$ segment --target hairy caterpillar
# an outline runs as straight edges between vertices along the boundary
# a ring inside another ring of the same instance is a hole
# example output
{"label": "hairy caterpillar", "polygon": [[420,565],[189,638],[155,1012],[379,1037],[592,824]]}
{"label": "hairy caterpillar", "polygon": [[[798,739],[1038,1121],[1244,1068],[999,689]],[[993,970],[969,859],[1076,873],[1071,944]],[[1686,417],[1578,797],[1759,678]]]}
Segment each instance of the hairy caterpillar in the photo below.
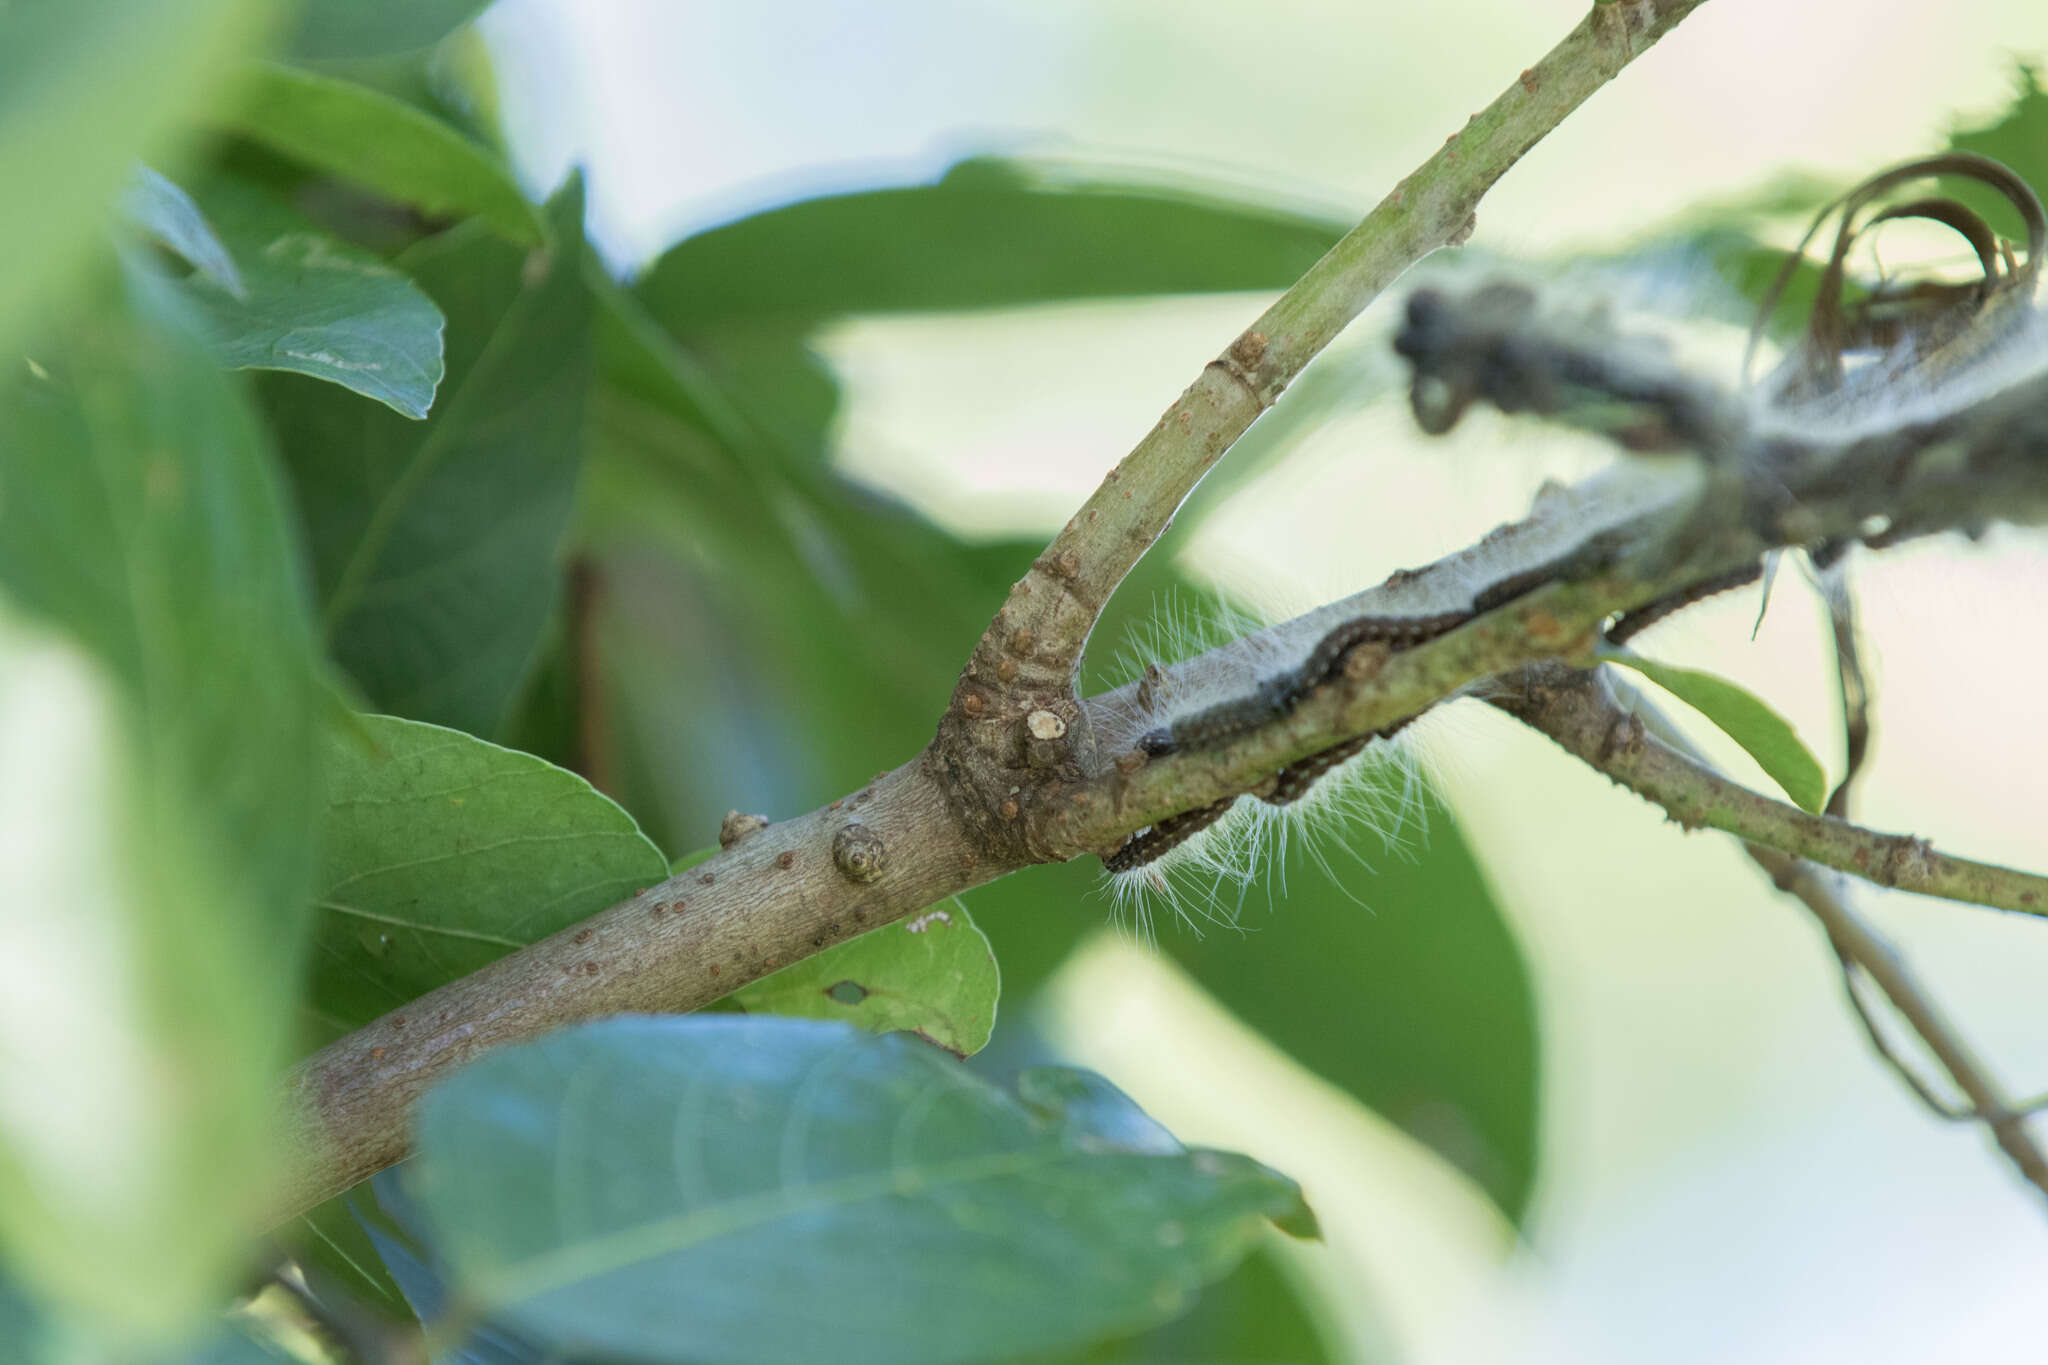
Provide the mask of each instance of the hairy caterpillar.
{"label": "hairy caterpillar", "polygon": [[[1660,509],[1682,509],[1697,479],[1686,465],[1619,465],[1607,475],[1571,489],[1547,488],[1529,519],[1500,529],[1461,553],[1265,630],[1247,631],[1243,620],[1221,623],[1217,632],[1236,636],[1204,654],[1199,630],[1170,615],[1153,633],[1173,638],[1137,669],[1138,680],[1093,701],[1099,738],[1111,753],[1134,749],[1149,756],[1219,746],[1283,716],[1341,673],[1361,648],[1410,649],[1561,576],[1594,571],[1628,543],[1614,528],[1639,526]],[[1330,806],[1348,809],[1393,849],[1418,821],[1421,788],[1414,749],[1402,743],[1417,717],[1410,717],[1298,760],[1249,793],[1165,818],[1131,836],[1103,860],[1118,905],[1131,905],[1145,929],[1145,893],[1164,893],[1185,920],[1192,902],[1211,920],[1235,923],[1235,908],[1218,897],[1217,887],[1246,884],[1276,844],[1298,837],[1311,858],[1329,865],[1310,837],[1318,814]],[[1160,663],[1184,651],[1198,657],[1181,663]]]}
{"label": "hairy caterpillar", "polygon": [[[1268,629],[1243,636],[1191,662],[1171,667],[1150,664],[1137,682],[1096,701],[1098,735],[1111,753],[1132,749],[1149,757],[1219,747],[1288,715],[1319,689],[1337,681],[1362,649],[1405,650],[1430,641],[1547,583],[1597,572],[1662,525],[1681,519],[1701,484],[1700,470],[1693,461],[1627,461],[1578,486],[1545,488],[1526,520],[1499,528],[1473,546],[1421,569],[1404,571],[1373,588]],[[1246,861],[1230,837],[1232,825],[1273,825],[1275,813],[1298,804],[1329,774],[1401,735],[1415,716],[1296,761],[1249,794],[1171,816],[1135,834],[1104,860],[1113,877],[1159,886],[1158,874],[1142,875],[1154,862],[1173,857],[1241,882]]]}
{"label": "hairy caterpillar", "polygon": [[[1170,670],[1151,666],[1141,681],[1105,700],[1103,733],[1113,747],[1152,756],[1225,745],[1278,720],[1341,676],[1361,648],[1412,649],[1549,582],[1590,574],[1642,549],[1668,565],[1683,561],[1706,524],[1736,508],[1761,545],[1803,544],[1818,562],[1833,562],[1847,549],[1959,524],[1944,478],[1976,497],[2048,437],[2048,421],[2013,413],[2041,383],[2047,327],[2031,304],[2048,218],[2019,177],[1981,158],[1953,155],[1893,167],[1828,207],[1843,220],[1806,335],[1767,383],[1733,392],[1680,369],[1656,339],[1617,335],[1599,310],[1545,310],[1527,285],[1494,281],[1455,299],[1434,288],[1413,293],[1395,349],[1414,366],[1409,401],[1424,431],[1447,432],[1475,402],[1589,427],[1635,455],[1589,483],[1540,496],[1529,519],[1497,531],[1469,550]],[[1846,260],[1859,235],[1884,222],[1919,217],[1956,229],[1975,249],[1983,279],[1967,286],[1878,284],[1853,304],[1843,302]],[[1256,804],[1230,799],[1168,817],[1134,835],[1104,860],[1112,874],[1126,879],[1202,841],[1244,804],[1283,808],[1301,799],[1323,775],[1402,730],[1405,721],[1298,761],[1252,792]],[[1857,216],[1893,187],[1942,173],[1972,177],[2002,193],[2027,225],[2025,264],[1972,211],[1950,200],[1923,199]],[[1874,516],[1817,538],[1797,527],[1799,490],[1854,508],[1857,480],[1883,485],[1873,503],[1911,479],[1932,490],[1923,524]],[[1761,577],[1761,556],[1615,618],[1607,634],[1617,644],[1685,606]],[[1921,467],[1923,451],[1958,453],[1976,437],[1962,471]],[[1993,440],[1958,425],[1976,403],[1986,403]],[[1775,301],[1776,285],[1763,300],[1751,352]],[[1843,357],[1875,348],[1881,353],[1851,370]],[[1993,516],[2026,514],[1998,504]]]}
{"label": "hairy caterpillar", "polygon": [[[1331,853],[1366,861],[1357,848],[1325,837],[1334,827],[1371,833],[1388,852],[1406,854],[1409,837],[1421,831],[1423,804],[1417,750],[1394,737],[1407,729],[1405,720],[1380,734],[1363,735],[1285,768],[1250,793],[1163,818],[1103,858],[1108,891],[1119,919],[1129,911],[1141,936],[1150,938],[1153,907],[1164,904],[1192,930],[1206,922],[1234,927],[1254,882],[1266,877],[1284,891],[1288,864],[1297,856],[1331,870]],[[1176,715],[1191,715],[1239,680],[1283,670],[1297,622],[1263,629],[1254,617],[1213,599],[1199,607],[1173,598],[1139,628],[1121,653],[1118,670],[1134,681],[1090,700],[1097,724],[1124,746]]]}

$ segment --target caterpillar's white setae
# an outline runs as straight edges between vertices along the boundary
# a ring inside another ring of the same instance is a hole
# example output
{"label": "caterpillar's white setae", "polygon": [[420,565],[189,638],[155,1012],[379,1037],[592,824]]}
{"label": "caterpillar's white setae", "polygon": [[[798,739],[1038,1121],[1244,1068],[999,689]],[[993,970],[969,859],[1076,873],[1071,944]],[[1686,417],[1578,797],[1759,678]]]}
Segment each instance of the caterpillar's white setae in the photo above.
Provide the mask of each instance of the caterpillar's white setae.
{"label": "caterpillar's white setae", "polygon": [[[1334,844],[1331,831],[1367,835],[1384,855],[1407,856],[1424,836],[1424,765],[1413,728],[1389,740],[1371,744],[1323,774],[1298,800],[1278,805],[1249,794],[1235,800],[1212,822],[1148,862],[1108,873],[1106,886],[1116,921],[1147,942],[1153,938],[1155,910],[1163,908],[1192,933],[1219,926],[1237,928],[1248,897],[1263,879],[1271,893],[1284,898],[1291,859],[1299,858],[1341,886],[1340,857],[1369,866],[1367,853],[1348,842]],[[1204,610],[1176,598],[1138,629],[1119,658],[1117,670],[1133,681],[1101,698],[1098,723],[1109,723],[1118,743],[1226,701],[1240,681],[1286,671],[1300,662],[1286,647],[1307,629],[1298,620],[1271,629],[1246,611],[1213,601]],[[1229,667],[1213,671],[1205,665],[1219,658]]]}

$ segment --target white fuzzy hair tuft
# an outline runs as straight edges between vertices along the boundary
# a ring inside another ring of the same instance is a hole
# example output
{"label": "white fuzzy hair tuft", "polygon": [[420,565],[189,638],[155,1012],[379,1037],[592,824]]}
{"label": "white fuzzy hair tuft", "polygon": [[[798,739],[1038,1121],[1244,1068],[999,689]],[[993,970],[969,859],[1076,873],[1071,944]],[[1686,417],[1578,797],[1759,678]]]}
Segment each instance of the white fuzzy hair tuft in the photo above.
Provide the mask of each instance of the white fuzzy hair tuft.
{"label": "white fuzzy hair tuft", "polygon": [[[1153,943],[1161,910],[1197,937],[1213,927],[1243,932],[1243,910],[1262,883],[1269,902],[1285,900],[1291,864],[1318,871],[1342,888],[1344,859],[1371,871],[1368,854],[1350,841],[1362,833],[1378,843],[1380,855],[1412,858],[1425,840],[1428,783],[1413,724],[1391,739],[1377,741],[1321,777],[1302,798],[1289,805],[1273,805],[1251,794],[1241,795],[1218,821],[1147,864],[1106,875],[1106,889],[1115,922],[1142,942]],[[1134,632],[1119,655],[1117,671],[1137,683],[1151,676],[1152,688],[1119,690],[1109,716],[1108,743],[1125,745],[1172,720],[1248,692],[1259,680],[1299,663],[1291,631],[1273,632],[1261,619],[1239,606],[1218,600],[1198,605],[1176,595]],[[1188,665],[1221,651],[1220,666]]]}

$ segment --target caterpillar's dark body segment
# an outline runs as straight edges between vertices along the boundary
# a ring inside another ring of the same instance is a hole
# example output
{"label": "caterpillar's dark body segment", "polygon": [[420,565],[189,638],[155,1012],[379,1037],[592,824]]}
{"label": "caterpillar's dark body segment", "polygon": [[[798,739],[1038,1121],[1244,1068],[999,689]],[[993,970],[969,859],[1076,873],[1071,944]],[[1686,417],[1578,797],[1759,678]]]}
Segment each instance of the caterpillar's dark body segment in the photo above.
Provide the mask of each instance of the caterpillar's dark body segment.
{"label": "caterpillar's dark body segment", "polygon": [[1215,747],[1252,732],[1288,713],[1300,700],[1292,694],[1295,676],[1291,671],[1263,680],[1251,694],[1206,708],[1146,734],[1139,741],[1139,748],[1150,756],[1158,756],[1184,749]]}
{"label": "caterpillar's dark body segment", "polygon": [[[1165,818],[1126,840],[1124,844],[1102,861],[1109,873],[1127,872],[1155,861],[1218,821],[1238,799],[1234,795],[1197,809]],[[1284,767],[1276,776],[1274,788],[1261,798],[1269,805],[1288,806],[1300,800],[1322,777],[1365,749],[1374,740],[1393,738],[1416,718],[1412,716],[1338,744]]]}
{"label": "caterpillar's dark body segment", "polygon": [[1299,667],[1265,678],[1251,694],[1215,705],[1147,733],[1138,742],[1138,749],[1154,757],[1183,750],[1222,746],[1289,714],[1319,688],[1337,679],[1358,647],[1380,643],[1397,652],[1428,643],[1482,615],[1550,583],[1596,570],[1612,558],[1615,547],[1598,535],[1569,554],[1499,580],[1477,594],[1470,608],[1424,615],[1366,616],[1341,623],[1323,635]]}
{"label": "caterpillar's dark body segment", "polygon": [[1149,756],[1161,756],[1183,750],[1219,747],[1288,715],[1320,687],[1338,678],[1352,652],[1365,644],[1382,643],[1397,651],[1425,643],[1472,619],[1474,612],[1462,611],[1423,616],[1367,617],[1339,624],[1321,639],[1301,666],[1264,679],[1252,694],[1212,706],[1143,735],[1136,746]]}
{"label": "caterpillar's dark body segment", "polygon": [[[1567,555],[1499,580],[1477,594],[1470,608],[1423,615],[1366,616],[1343,622],[1325,633],[1298,667],[1267,677],[1249,694],[1204,709],[1146,733],[1137,742],[1138,750],[1153,758],[1185,750],[1219,747],[1289,715],[1318,689],[1339,679],[1356,650],[1377,643],[1397,652],[1425,644],[1546,584],[1600,567],[1612,554],[1612,547],[1597,537]],[[1154,861],[1221,818],[1235,797],[1160,821],[1129,839],[1103,862],[1111,873],[1128,871]],[[1322,776],[1363,750],[1374,739],[1390,738],[1414,720],[1410,717],[1318,752],[1281,770],[1264,801],[1282,807],[1299,801]]]}
{"label": "caterpillar's dark body segment", "polygon": [[1103,860],[1105,869],[1112,873],[1122,873],[1153,862],[1198,833],[1214,824],[1238,799],[1232,795],[1206,806],[1165,818],[1127,839],[1123,845]]}
{"label": "caterpillar's dark body segment", "polygon": [[1408,717],[1375,731],[1360,735],[1312,755],[1281,770],[1277,775],[1274,790],[1262,798],[1269,804],[1284,807],[1299,801],[1321,777],[1364,750],[1374,740],[1392,739],[1417,717]]}
{"label": "caterpillar's dark body segment", "polygon": [[1425,616],[1405,617],[1362,617],[1335,627],[1319,641],[1301,667],[1291,674],[1294,684],[1287,693],[1287,710],[1301,703],[1313,690],[1337,678],[1353,651],[1366,644],[1385,644],[1397,652],[1431,641],[1473,619],[1474,611],[1462,610]]}

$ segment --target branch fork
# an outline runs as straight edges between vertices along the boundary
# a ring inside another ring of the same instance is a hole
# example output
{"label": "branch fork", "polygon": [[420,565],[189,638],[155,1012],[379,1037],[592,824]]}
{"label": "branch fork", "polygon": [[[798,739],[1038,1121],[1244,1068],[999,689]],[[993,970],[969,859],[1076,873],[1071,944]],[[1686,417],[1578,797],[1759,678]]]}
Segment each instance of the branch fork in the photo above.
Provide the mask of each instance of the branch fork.
{"label": "branch fork", "polygon": [[[741,830],[717,856],[587,921],[439,989],[308,1058],[287,1077],[284,1118],[293,1138],[293,1170],[274,1207],[280,1219],[322,1201],[404,1154],[409,1106],[436,1080],[486,1048],[607,1012],[694,1009],[801,957],[1032,863],[1118,849],[1132,832],[1253,790],[1279,791],[1281,770],[1399,724],[1467,684],[1551,659],[1587,661],[1610,619],[1749,565],[1770,545],[1812,536],[1759,518],[1701,516],[1683,555],[1644,562],[1610,555],[1540,580],[1413,646],[1389,650],[1376,667],[1339,667],[1281,716],[1212,750],[1157,755],[1103,751],[1104,699],[1079,696],[1077,664],[1105,602],[1202,477],[1338,332],[1411,263],[1470,232],[1479,198],[1544,134],[1699,5],[1702,0],[1620,0],[1597,4],[1550,54],[1521,74],[1213,360],[1094,492],[1016,584],[967,659],[930,747],[851,794],[807,814]],[[1822,531],[1849,536],[1872,511],[1897,513],[1912,525],[1954,524],[1965,512],[1953,487],[1867,509],[1846,493],[1826,500]],[[1917,435],[1923,446],[1969,434],[1944,429]],[[2008,486],[2041,492],[2001,464]],[[2030,430],[2016,409],[2005,434]],[[1664,524],[1633,528],[1661,543]],[[1870,449],[1871,462],[1902,451]]]}

